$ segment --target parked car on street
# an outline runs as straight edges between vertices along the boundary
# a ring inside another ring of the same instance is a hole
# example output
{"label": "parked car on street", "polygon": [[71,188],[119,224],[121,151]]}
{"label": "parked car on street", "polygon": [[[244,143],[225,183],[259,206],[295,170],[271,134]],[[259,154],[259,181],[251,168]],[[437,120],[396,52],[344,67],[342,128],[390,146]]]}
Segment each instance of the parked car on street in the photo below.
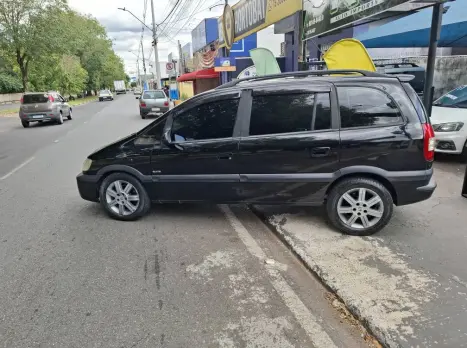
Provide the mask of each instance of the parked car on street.
{"label": "parked car on street", "polygon": [[68,100],[64,98],[57,92],[36,92],[32,93],[25,93],[22,97],[19,112],[19,117],[24,128],[28,128],[31,122],[55,122],[58,124],[63,124],[65,116],[68,120],[72,120],[72,107],[68,104]]}
{"label": "parked car on street", "polygon": [[467,85],[463,85],[447,93],[438,99],[433,103],[431,121],[436,137],[436,146],[435,151],[439,153],[446,153],[460,155],[463,161],[467,161]]}
{"label": "parked car on street", "polygon": [[163,114],[169,110],[169,99],[163,90],[148,90],[144,91],[139,101],[140,116],[144,119],[150,114],[155,115],[159,115]]}
{"label": "parked car on street", "polygon": [[140,96],[142,93],[141,89],[138,87],[134,89],[133,94],[137,96]]}
{"label": "parked car on street", "polygon": [[325,204],[331,224],[340,231],[353,235],[370,235],[380,230],[390,221],[394,204],[401,206],[428,199],[437,187],[433,177],[434,132],[416,93],[410,85],[408,76],[392,76],[358,70],[333,70],[297,72],[236,80],[204,93],[195,96],[169,111],[138,132],[117,141],[89,155],[76,181],[82,198],[100,203],[111,217],[122,220],[134,220],[147,213],[152,202],[197,202],[306,205],[314,206]]}
{"label": "parked car on street", "polygon": [[99,93],[99,101],[109,100],[112,101],[114,100],[112,92],[109,90],[101,90]]}

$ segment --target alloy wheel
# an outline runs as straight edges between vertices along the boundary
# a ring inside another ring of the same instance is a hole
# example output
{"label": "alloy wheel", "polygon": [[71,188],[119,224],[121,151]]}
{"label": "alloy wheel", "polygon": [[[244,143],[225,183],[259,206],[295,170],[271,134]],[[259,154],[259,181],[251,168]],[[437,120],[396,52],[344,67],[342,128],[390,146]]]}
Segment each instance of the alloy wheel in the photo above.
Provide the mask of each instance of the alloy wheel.
{"label": "alloy wheel", "polygon": [[123,180],[116,180],[109,185],[106,191],[106,202],[109,208],[116,214],[122,216],[126,216],[132,214],[137,210],[140,203],[140,196],[136,188],[132,184],[127,181]]}
{"label": "alloy wheel", "polygon": [[337,205],[337,212],[340,219],[345,225],[354,229],[367,229],[377,224],[382,219],[385,207],[382,198],[374,191],[367,188],[356,188],[346,191],[339,199]]}

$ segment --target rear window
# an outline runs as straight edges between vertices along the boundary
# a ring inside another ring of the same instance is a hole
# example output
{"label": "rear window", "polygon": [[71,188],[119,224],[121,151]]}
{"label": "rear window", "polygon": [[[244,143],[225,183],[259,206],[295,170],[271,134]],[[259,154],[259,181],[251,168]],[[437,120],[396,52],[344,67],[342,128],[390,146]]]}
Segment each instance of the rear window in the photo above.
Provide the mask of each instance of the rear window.
{"label": "rear window", "polygon": [[402,83],[402,85],[407,94],[416,110],[418,116],[421,123],[427,123],[427,116],[425,108],[419,97],[415,91],[409,83]]}
{"label": "rear window", "polygon": [[145,91],[143,95],[143,99],[162,99],[166,98],[166,96],[164,92],[160,91]]}
{"label": "rear window", "polygon": [[46,94],[27,94],[23,96],[23,104],[42,103],[47,103],[48,101],[48,95]]}

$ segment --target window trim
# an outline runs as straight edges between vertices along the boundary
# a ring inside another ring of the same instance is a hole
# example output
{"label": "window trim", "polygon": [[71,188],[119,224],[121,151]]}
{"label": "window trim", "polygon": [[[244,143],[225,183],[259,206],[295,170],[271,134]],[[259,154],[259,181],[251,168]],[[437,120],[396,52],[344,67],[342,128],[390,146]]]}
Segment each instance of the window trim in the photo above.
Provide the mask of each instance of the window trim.
{"label": "window trim", "polygon": [[[336,85],[336,97],[337,103],[338,121],[339,131],[364,129],[375,128],[381,128],[406,125],[407,121],[398,104],[388,93],[374,86],[367,86],[348,84],[350,85]],[[400,122],[396,122],[383,125],[360,126],[350,127],[342,127],[340,108],[341,104],[340,105],[338,93],[339,88],[361,88],[372,89],[380,92],[386,95],[396,106],[399,112],[400,116],[399,118]]]}
{"label": "window trim", "polygon": [[[333,98],[333,89],[331,88],[326,90],[319,90],[319,88],[313,88],[296,88],[278,93],[262,93],[266,90],[261,88],[261,92],[259,95],[252,90],[247,90],[251,93],[249,96],[249,108],[245,112],[243,124],[242,138],[267,137],[272,136],[289,135],[311,133],[334,131],[338,130],[338,128],[334,128],[334,120],[335,116],[333,111],[334,107]],[[313,107],[313,112],[310,127],[315,119],[316,107],[317,109],[316,100],[316,95],[321,93],[329,95],[331,112],[330,116],[331,120],[330,128],[325,130],[311,130],[295,132],[277,133],[273,133],[253,135],[250,134],[250,125],[252,108],[253,96],[272,96],[283,95],[306,94],[313,94],[315,101]]]}
{"label": "window trim", "polygon": [[206,104],[211,103],[228,100],[239,100],[237,108],[237,113],[235,117],[234,127],[233,128],[231,137],[230,137],[199,139],[180,141],[174,141],[176,140],[171,141],[171,144],[184,144],[191,143],[210,142],[219,140],[234,139],[234,135],[236,130],[239,119],[239,112],[242,99],[241,93],[236,93],[237,96],[222,95],[226,97],[221,99],[210,96],[208,98],[204,99],[188,108],[186,108],[176,114],[171,116],[170,125],[168,126],[170,131],[170,137],[172,140],[172,133],[173,123],[177,117],[195,108]]}

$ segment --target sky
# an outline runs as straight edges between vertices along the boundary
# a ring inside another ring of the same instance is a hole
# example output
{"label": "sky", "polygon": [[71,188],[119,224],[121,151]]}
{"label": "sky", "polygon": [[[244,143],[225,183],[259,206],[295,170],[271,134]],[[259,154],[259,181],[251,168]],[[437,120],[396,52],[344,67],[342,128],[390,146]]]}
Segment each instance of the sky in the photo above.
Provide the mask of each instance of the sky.
{"label": "sky", "polygon": [[[108,36],[112,39],[114,51],[124,60],[126,72],[130,74],[136,73],[136,57],[131,51],[138,55],[142,29],[142,24],[127,12],[117,9],[124,7],[140,19],[143,20],[145,4],[147,4],[146,17],[144,21],[148,26],[152,28],[151,0],[68,0],[70,6],[75,10],[84,14],[89,14],[96,18],[107,30]],[[169,20],[160,27],[162,31],[158,42],[159,60],[163,62],[168,60],[168,54],[172,52],[174,57],[178,57],[177,40],[183,45],[191,41],[191,30],[197,26],[204,18],[218,17],[222,14],[223,6],[217,6],[209,10],[210,5],[223,4],[225,0],[179,0],[179,5]],[[153,0],[154,4],[155,22],[159,23],[163,21],[178,0]],[[151,63],[155,62],[151,46],[152,34],[146,27],[143,34],[144,57]],[[237,2],[230,0],[228,4],[232,5]],[[142,72],[142,61],[140,67]]]}

